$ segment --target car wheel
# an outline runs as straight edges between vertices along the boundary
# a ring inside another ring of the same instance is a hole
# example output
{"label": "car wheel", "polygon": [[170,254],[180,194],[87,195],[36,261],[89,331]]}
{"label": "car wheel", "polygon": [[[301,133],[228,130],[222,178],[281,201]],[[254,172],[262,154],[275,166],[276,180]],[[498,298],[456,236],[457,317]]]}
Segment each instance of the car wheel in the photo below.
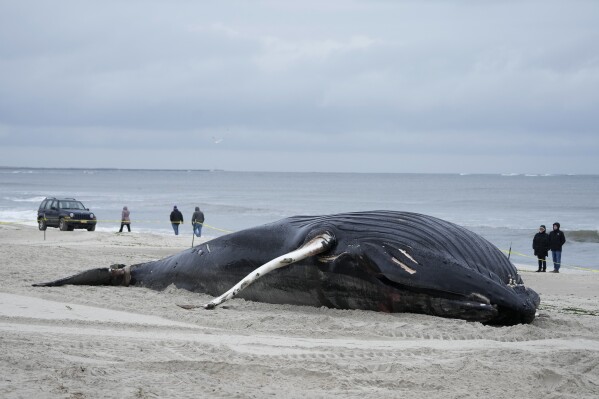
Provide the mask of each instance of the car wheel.
{"label": "car wheel", "polygon": [[91,232],[91,231],[95,231],[96,226],[94,225],[92,226],[87,227],[87,230]]}
{"label": "car wheel", "polygon": [[62,217],[59,222],[59,229],[62,231],[68,231],[68,225],[64,219]]}
{"label": "car wheel", "polygon": [[47,229],[47,225],[45,220],[41,218],[38,221],[38,227],[40,231],[43,231]]}

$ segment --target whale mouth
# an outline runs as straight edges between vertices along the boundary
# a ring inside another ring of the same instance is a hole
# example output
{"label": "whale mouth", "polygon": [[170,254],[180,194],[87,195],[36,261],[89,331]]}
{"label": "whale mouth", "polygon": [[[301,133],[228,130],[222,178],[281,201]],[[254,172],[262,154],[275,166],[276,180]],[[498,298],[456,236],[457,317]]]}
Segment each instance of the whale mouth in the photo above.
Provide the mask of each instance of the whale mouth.
{"label": "whale mouth", "polygon": [[[387,306],[391,312],[400,310],[418,313],[432,314],[437,316],[461,319],[471,321],[476,321],[491,325],[509,325],[530,323],[534,320],[540,299],[536,292],[521,285],[510,287],[512,292],[510,300],[499,303],[480,293],[473,293],[467,294],[407,285],[393,281],[385,276],[378,276],[380,282],[400,293],[397,300]],[[410,297],[409,301],[404,300],[406,296]]]}
{"label": "whale mouth", "polygon": [[433,310],[444,317],[450,317],[457,318],[469,321],[476,321],[484,323],[489,323],[496,319],[499,314],[499,310],[496,306],[491,304],[466,300],[458,300],[443,298],[437,298],[431,302]]}

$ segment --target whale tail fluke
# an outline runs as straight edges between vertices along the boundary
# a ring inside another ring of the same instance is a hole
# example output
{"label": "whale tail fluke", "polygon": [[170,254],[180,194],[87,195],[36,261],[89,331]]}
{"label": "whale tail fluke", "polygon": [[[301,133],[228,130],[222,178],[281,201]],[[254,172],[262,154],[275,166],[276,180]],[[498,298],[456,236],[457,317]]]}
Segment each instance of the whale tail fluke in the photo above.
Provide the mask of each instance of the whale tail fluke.
{"label": "whale tail fluke", "polygon": [[130,279],[130,267],[123,265],[113,265],[108,268],[100,268],[92,269],[79,273],[75,275],[49,282],[31,284],[35,287],[48,287],[68,285],[129,285]]}

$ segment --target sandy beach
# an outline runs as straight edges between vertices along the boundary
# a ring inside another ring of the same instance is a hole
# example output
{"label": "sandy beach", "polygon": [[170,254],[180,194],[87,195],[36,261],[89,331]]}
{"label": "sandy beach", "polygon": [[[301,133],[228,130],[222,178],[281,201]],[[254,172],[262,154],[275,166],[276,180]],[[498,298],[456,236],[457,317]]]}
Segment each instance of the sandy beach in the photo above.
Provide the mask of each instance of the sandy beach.
{"label": "sandy beach", "polygon": [[145,234],[47,230],[46,237],[34,227],[0,224],[0,398],[191,398],[206,397],[251,398],[274,397],[302,398],[325,397],[374,398],[595,398],[599,396],[599,273],[537,273],[521,270],[525,283],[542,295],[538,318],[530,325],[495,327],[465,321],[410,314],[390,314],[256,303],[237,299],[214,311],[180,309],[176,304],[201,304],[211,297],[170,287],[161,292],[141,288],[72,286],[48,288],[31,287],[32,283],[56,279],[88,268],[105,267],[115,263],[132,264],[165,257],[188,247],[192,237]]}

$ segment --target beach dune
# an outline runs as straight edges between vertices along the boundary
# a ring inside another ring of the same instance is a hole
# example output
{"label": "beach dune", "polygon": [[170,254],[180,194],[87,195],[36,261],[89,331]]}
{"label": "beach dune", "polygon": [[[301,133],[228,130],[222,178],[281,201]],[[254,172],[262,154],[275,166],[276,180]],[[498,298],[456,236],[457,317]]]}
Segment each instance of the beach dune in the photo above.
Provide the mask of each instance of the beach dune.
{"label": "beach dune", "polygon": [[48,281],[87,269],[119,263],[132,264],[165,257],[189,247],[192,237],[134,233],[119,234],[100,232],[48,230],[46,234],[27,226],[0,224],[0,394],[4,398],[167,398],[227,397],[232,398],[292,397],[429,398],[596,398],[599,394],[599,273],[538,273],[522,270],[524,282],[541,295],[540,313],[532,324],[507,327],[493,327],[466,321],[411,314],[388,314],[374,312],[264,304],[235,299],[214,310],[183,310],[175,304],[202,304],[212,297],[171,287],[161,292],[142,288],[76,286],[33,288],[32,283]]}

